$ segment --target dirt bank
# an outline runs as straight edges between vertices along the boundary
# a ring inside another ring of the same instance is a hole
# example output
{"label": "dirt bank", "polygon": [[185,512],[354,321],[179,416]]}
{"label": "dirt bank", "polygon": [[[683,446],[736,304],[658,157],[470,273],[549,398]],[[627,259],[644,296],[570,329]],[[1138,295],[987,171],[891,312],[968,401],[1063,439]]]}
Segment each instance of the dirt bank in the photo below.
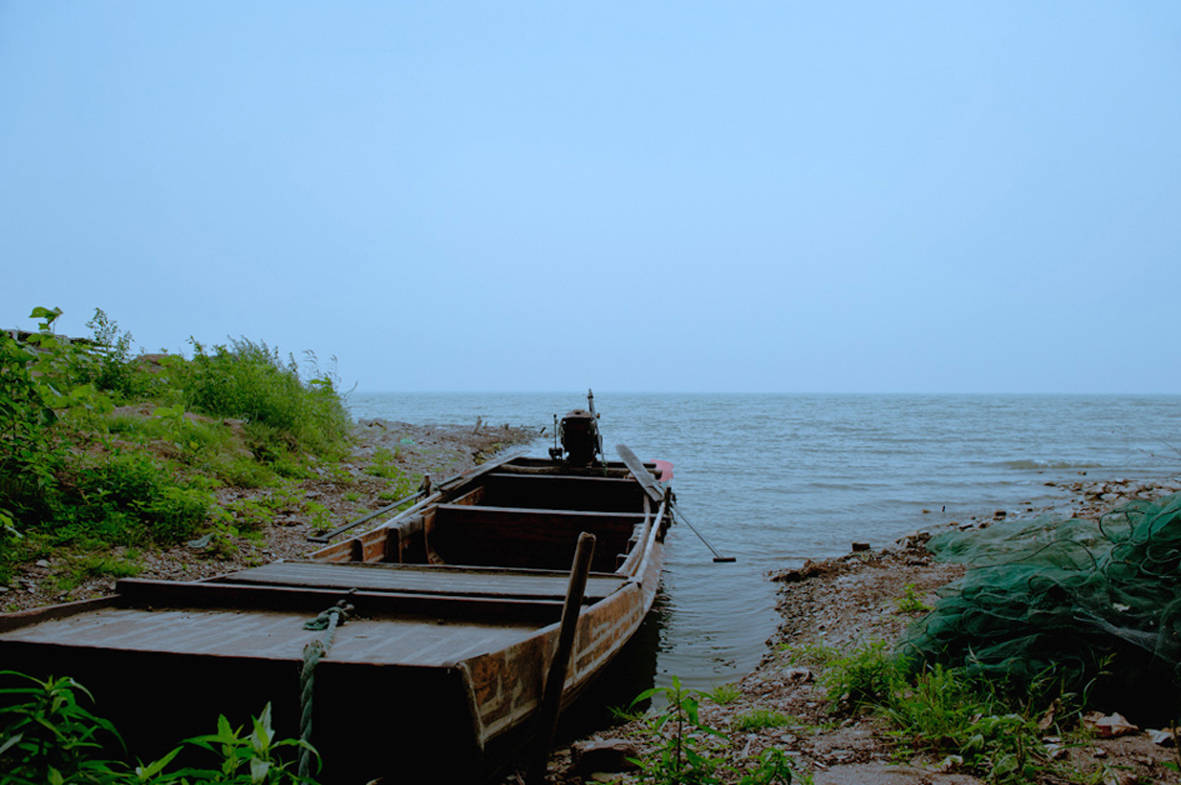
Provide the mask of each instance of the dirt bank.
{"label": "dirt bank", "polygon": [[[478,465],[503,450],[532,442],[538,435],[531,429],[510,426],[420,425],[378,419],[360,421],[354,428],[352,453],[340,462],[316,469],[313,476],[284,488],[218,488],[218,499],[223,505],[268,500],[274,515],[241,535],[227,535],[216,549],[204,540],[164,550],[114,548],[109,556],[136,565],[135,577],[192,580],[213,576],[282,559],[301,558],[322,545],[309,542],[307,537],[316,530],[349,522],[388,504],[393,497],[415,489],[426,473],[436,482]],[[52,556],[22,566],[11,586],[0,586],[0,606],[5,612],[113,594],[116,578],[109,575],[87,579],[63,592],[57,577],[78,567]]]}

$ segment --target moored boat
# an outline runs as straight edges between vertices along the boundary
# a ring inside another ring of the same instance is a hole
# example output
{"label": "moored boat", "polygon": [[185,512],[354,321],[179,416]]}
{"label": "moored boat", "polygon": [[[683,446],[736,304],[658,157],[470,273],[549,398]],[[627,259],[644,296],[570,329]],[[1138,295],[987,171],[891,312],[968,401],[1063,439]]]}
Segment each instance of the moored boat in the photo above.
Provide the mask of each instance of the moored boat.
{"label": "moored boat", "polygon": [[[71,674],[94,693],[101,714],[113,720],[134,752],[144,758],[162,753],[183,736],[208,732],[220,712],[238,724],[270,702],[278,734],[297,737],[301,711],[310,697],[311,740],[323,755],[325,783],[361,783],[383,776],[389,781],[471,782],[519,747],[532,730],[556,647],[575,543],[584,531],[596,538],[561,698],[567,704],[605,667],[633,635],[651,606],[659,581],[665,532],[672,519],[668,488],[657,481],[664,467],[641,463],[620,444],[620,462],[604,460],[592,403],[589,411],[575,410],[562,421],[563,444],[547,459],[516,456],[494,460],[424,491],[422,500],[365,533],[326,545],[305,560],[278,562],[196,582],[122,579],[112,597],[0,616],[1,667],[36,674]],[[313,640],[326,650],[314,666],[314,686],[301,695],[301,678]],[[316,617],[333,621],[328,631],[305,628]]]}

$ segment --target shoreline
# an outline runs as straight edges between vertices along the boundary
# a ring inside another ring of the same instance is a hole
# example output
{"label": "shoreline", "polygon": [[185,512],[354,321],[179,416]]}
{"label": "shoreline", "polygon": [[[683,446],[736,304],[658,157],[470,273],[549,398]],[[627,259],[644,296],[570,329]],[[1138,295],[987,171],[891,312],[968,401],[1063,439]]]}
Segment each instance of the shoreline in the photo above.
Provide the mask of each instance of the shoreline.
{"label": "shoreline", "polygon": [[[1029,519],[1050,509],[1035,510],[1021,502],[988,516],[938,523],[915,516],[916,531],[881,549],[856,551],[767,575],[776,584],[778,628],[766,642],[758,666],[731,682],[737,696],[725,703],[702,699],[701,722],[729,733],[731,739],[716,752],[734,761],[750,759],[766,749],[781,749],[797,761],[799,771],[812,773],[817,785],[924,782],[934,785],[967,785],[980,781],[960,772],[939,770],[936,761],[914,761],[900,767],[892,758],[892,748],[881,724],[871,717],[850,718],[830,711],[810,669],[797,663],[791,648],[824,645],[845,652],[869,640],[895,640],[915,618],[897,611],[897,600],[908,590],[926,605],[932,603],[938,590],[963,574],[962,566],[934,562],[923,546],[932,533],[955,527],[966,532],[1003,522]],[[435,482],[475,466],[503,449],[536,441],[538,434],[530,428],[505,425],[421,425],[381,419],[361,419],[353,427],[355,441],[350,456],[297,485],[298,491],[329,511],[336,526],[384,504],[378,495],[391,487],[391,480],[366,471],[383,455],[414,485],[427,472]],[[320,546],[305,539],[314,529],[308,515],[282,514],[267,526],[262,543],[244,541],[232,558],[215,557],[186,546],[143,555],[142,577],[194,580],[284,558],[298,558]],[[1164,481],[1090,478],[1043,484],[1066,492],[1074,517],[1092,517],[1132,500],[1158,498],[1181,490],[1181,476]],[[64,595],[52,591],[53,558],[25,565],[0,599],[6,611],[112,594],[116,580],[106,577],[87,581]],[[620,726],[604,728],[553,751],[548,781],[554,785],[581,785],[592,781],[635,782],[620,773],[597,780],[573,767],[573,747],[600,739],[625,739],[641,753],[653,747],[642,719]],[[1142,735],[1102,741],[1105,764],[1118,761],[1145,776],[1161,775],[1160,762],[1173,759],[1173,751],[1150,747]],[[757,731],[731,731],[740,717],[755,711],[777,712],[792,719],[790,724]],[[225,501],[256,498],[272,490],[229,488],[218,492]],[[501,782],[519,783],[516,774]]]}
{"label": "shoreline", "polygon": [[[758,667],[728,685],[737,693],[724,703],[701,694],[700,722],[727,734],[728,738],[708,741],[710,753],[735,765],[770,749],[780,749],[796,761],[796,772],[812,775],[815,785],[906,785],[975,785],[983,781],[945,762],[920,758],[898,761],[884,723],[871,715],[848,715],[830,708],[813,666],[800,654],[823,646],[843,654],[874,640],[892,645],[921,614],[900,612],[898,599],[909,595],[923,605],[932,606],[939,591],[966,573],[964,565],[936,562],[924,546],[933,534],[952,529],[983,529],[1004,521],[1026,521],[1046,511],[1030,510],[1014,515],[998,510],[994,517],[922,526],[883,548],[857,551],[770,573],[767,578],[777,584],[778,629],[767,641]],[[1142,732],[1117,738],[1094,740],[1084,748],[1067,750],[1069,764],[1079,771],[1099,771],[1097,782],[1117,784],[1157,782],[1170,773],[1163,764],[1177,760],[1174,750],[1154,745]],[[603,743],[630,749],[633,757],[659,749],[642,718],[587,735],[553,751],[547,781],[552,785],[584,785],[591,782],[638,783],[635,773],[580,770],[576,759],[582,746]],[[1134,500],[1155,500],[1181,491],[1181,476],[1167,481],[1087,478],[1067,483],[1050,483],[1073,494],[1073,517],[1092,518]],[[744,718],[758,712],[777,713],[791,721],[759,730],[738,730]],[[518,785],[522,780],[515,774],[502,780],[502,785]],[[1108,770],[1118,772],[1118,779],[1103,778]],[[738,782],[738,774],[721,782]]]}

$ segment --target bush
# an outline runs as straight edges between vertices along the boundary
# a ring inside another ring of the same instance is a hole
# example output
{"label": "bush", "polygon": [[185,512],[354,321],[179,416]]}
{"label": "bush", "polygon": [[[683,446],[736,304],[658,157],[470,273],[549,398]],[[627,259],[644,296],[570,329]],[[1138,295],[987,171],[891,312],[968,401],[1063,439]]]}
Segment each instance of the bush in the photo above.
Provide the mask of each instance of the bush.
{"label": "bush", "polygon": [[280,454],[265,454],[264,447],[274,450],[275,444],[328,456],[339,451],[347,439],[349,418],[330,377],[322,376],[303,383],[293,357],[284,364],[277,352],[265,343],[241,339],[228,346],[218,345],[210,352],[194,340],[194,357],[184,370],[183,388],[187,407],[210,415],[243,419],[250,425],[265,426],[252,429],[257,457],[263,460],[276,460]]}
{"label": "bush", "polygon": [[19,344],[7,332],[0,332],[0,513],[4,513],[15,529],[20,529],[23,522],[40,517],[49,508],[47,503],[56,493],[56,472],[62,462],[63,454],[49,429],[56,419],[54,412],[45,404],[39,384],[33,380],[29,367],[35,354]]}
{"label": "bush", "polygon": [[850,656],[833,660],[820,680],[826,691],[831,703],[846,703],[854,707],[877,704],[889,696],[902,679],[903,662],[887,652],[885,641],[878,641],[866,645],[853,652]]}
{"label": "bush", "polygon": [[150,541],[163,545],[172,545],[193,536],[207,518],[214,503],[213,493],[194,484],[177,481],[168,467],[145,453],[116,452],[98,458],[76,472],[72,504],[59,510],[58,520],[68,522],[55,530],[57,542],[65,542],[87,538],[108,544],[137,545]]}

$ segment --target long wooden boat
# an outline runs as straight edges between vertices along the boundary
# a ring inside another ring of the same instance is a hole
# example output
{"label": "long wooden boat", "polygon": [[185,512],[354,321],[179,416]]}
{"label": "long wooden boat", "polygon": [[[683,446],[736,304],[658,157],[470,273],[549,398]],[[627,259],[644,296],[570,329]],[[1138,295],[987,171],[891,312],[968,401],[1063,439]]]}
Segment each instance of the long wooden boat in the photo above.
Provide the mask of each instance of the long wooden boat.
{"label": "long wooden boat", "polygon": [[582,531],[597,538],[562,698],[566,704],[598,674],[635,632],[652,604],[661,570],[664,534],[671,521],[667,488],[658,483],[656,464],[641,464],[621,445],[628,462],[588,461],[516,457],[490,462],[437,486],[421,502],[363,534],[326,546],[304,561],[283,561],[202,581],[120,580],[115,596],[0,616],[0,667],[36,674],[72,675],[95,694],[98,713],[113,720],[133,752],[145,758],[161,753],[185,736],[211,732],[219,712],[241,724],[270,702],[278,734],[297,737],[304,648],[327,633],[305,628],[305,623],[344,599],[356,609],[334,632],[327,653],[315,668],[312,696],[313,741],[324,757],[324,783],[363,783],[384,775],[386,782],[470,782],[522,742],[537,711],[554,651],[575,543]]}

